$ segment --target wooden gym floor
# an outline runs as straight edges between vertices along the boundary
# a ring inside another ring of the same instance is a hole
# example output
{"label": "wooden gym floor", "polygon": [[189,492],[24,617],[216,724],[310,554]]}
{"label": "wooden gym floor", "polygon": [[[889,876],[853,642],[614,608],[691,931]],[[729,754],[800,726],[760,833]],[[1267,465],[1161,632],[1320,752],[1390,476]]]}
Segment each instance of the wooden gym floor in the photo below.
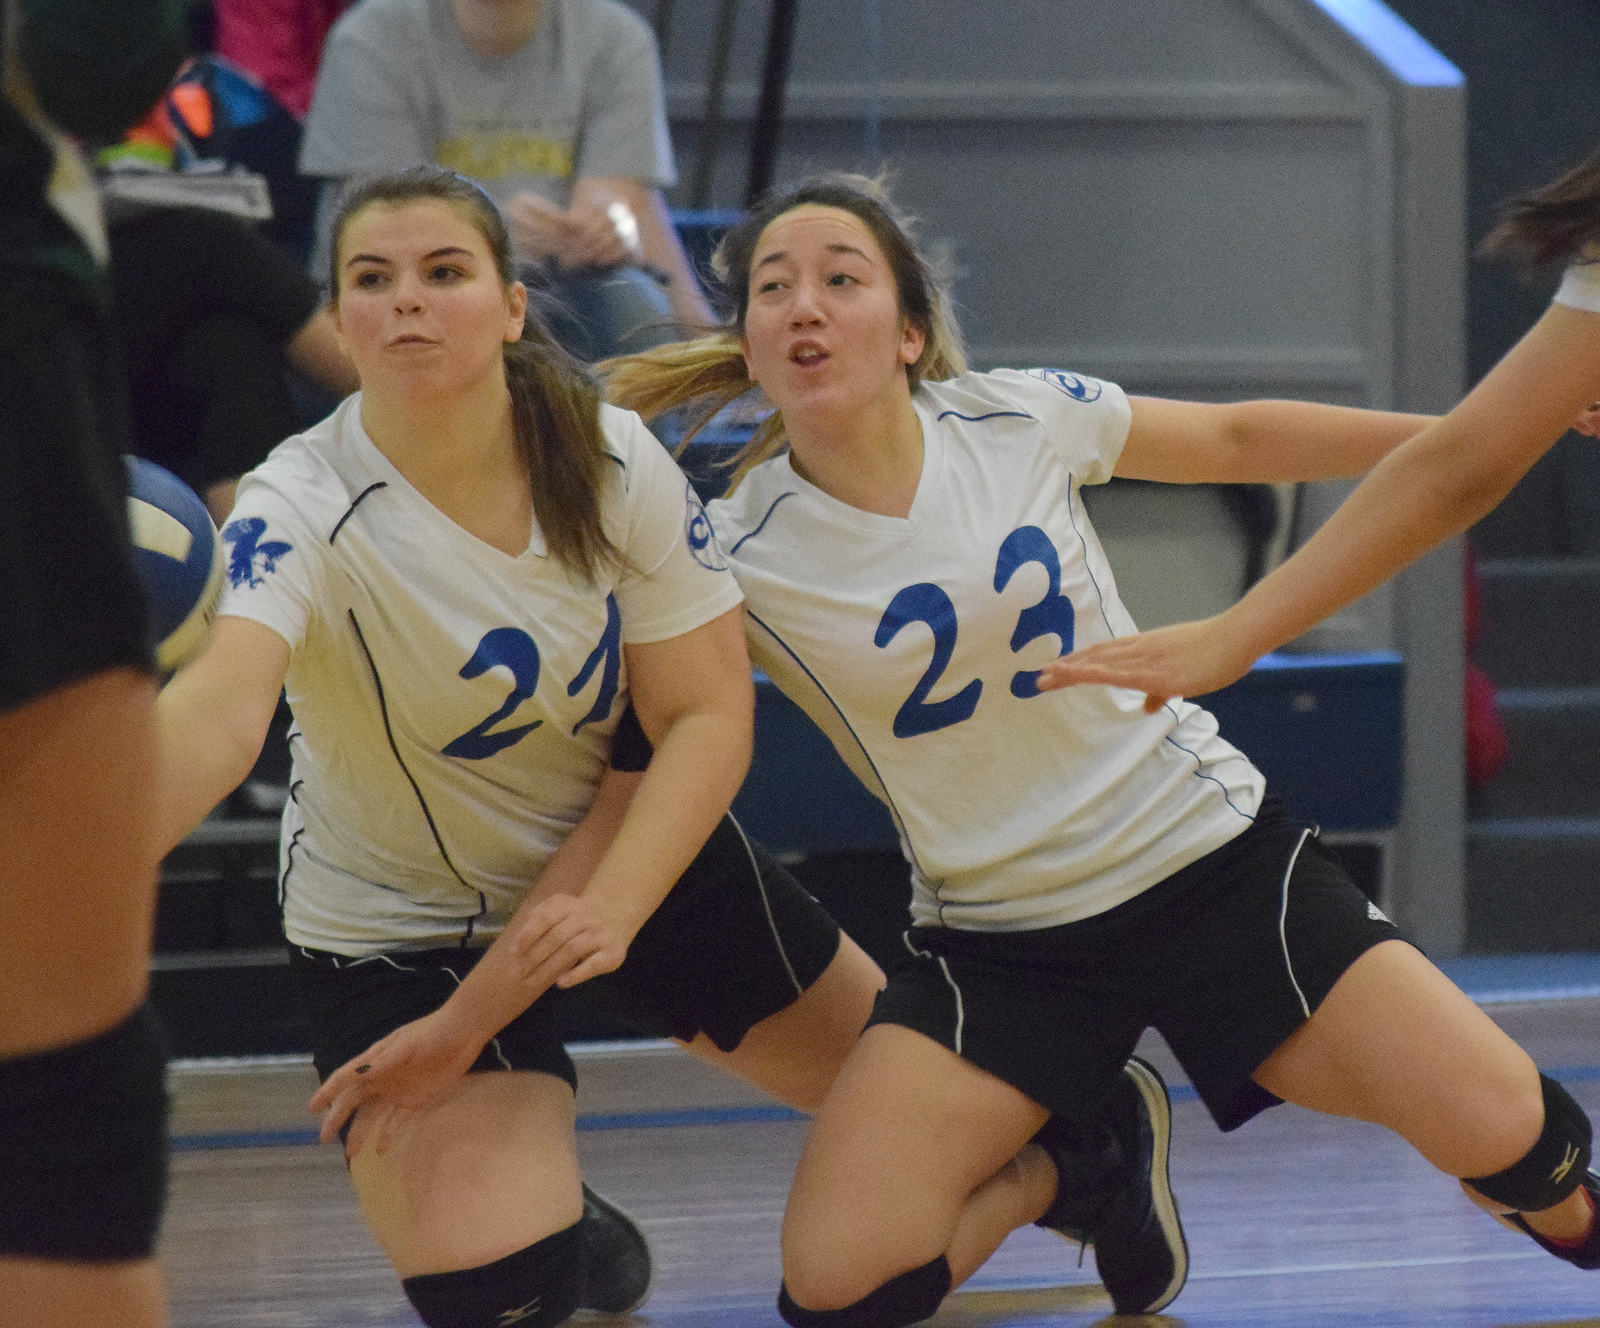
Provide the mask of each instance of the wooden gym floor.
{"label": "wooden gym floor", "polygon": [[[1018,1232],[932,1322],[947,1328],[1031,1328],[1143,1323],[1201,1328],[1533,1328],[1600,1328],[1600,1273],[1582,1274],[1493,1222],[1393,1136],[1376,1128],[1279,1106],[1229,1137],[1217,1132],[1163,1046],[1149,1038],[1144,1049],[1169,1077],[1174,1099],[1173,1172],[1191,1248],[1191,1279],[1166,1316],[1114,1320],[1089,1258],[1042,1230]],[[303,1103],[315,1083],[303,1059],[283,1058],[251,1062],[187,1062],[175,1066],[174,1174],[163,1245],[177,1328],[396,1328],[417,1323],[358,1215],[337,1150],[312,1146]],[[784,1197],[806,1124],[666,1044],[621,1044],[587,1049],[580,1058],[580,1149],[589,1181],[636,1213],[653,1241],[659,1267],[653,1296],[637,1316],[583,1321],[608,1328],[782,1328],[772,1303],[778,1281],[777,1238]],[[1600,1116],[1600,991],[1579,986],[1560,999],[1528,999],[1530,991],[1490,992],[1517,998],[1485,1006],[1594,1115]]]}

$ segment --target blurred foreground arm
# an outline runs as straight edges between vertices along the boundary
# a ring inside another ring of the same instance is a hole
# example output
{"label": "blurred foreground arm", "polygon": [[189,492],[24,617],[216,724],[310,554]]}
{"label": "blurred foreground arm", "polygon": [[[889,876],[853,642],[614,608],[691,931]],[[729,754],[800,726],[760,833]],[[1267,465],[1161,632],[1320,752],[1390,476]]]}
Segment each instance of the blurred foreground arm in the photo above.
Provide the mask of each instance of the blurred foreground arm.
{"label": "blurred foreground arm", "polygon": [[1436,545],[1463,531],[1495,507],[1532,465],[1600,395],[1600,315],[1554,303],[1531,330],[1455,409],[1386,456],[1307,543],[1231,608],[1213,618],[1090,646],[1051,664],[1040,675],[1041,690],[1085,682],[1144,690],[1151,711],[1169,697],[1203,695],[1242,677],[1254,661],[1364,595]]}

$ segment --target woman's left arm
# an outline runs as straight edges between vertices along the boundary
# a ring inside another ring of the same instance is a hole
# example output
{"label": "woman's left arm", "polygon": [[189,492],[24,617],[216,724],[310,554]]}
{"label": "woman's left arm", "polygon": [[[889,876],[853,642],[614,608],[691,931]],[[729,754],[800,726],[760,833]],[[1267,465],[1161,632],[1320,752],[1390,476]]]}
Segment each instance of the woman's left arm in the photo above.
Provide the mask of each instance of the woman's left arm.
{"label": "woman's left arm", "polygon": [[700,850],[728,808],[748,769],[752,743],[754,696],[740,606],[681,636],[646,644],[624,646],[634,707],[655,751],[617,833],[578,897],[554,894],[520,920],[513,943],[528,979],[569,987],[619,966],[633,937]]}
{"label": "woman's left arm", "polygon": [[[609,770],[592,805],[507,926],[443,1007],[396,1030],[329,1076],[309,1104],[322,1117],[321,1140],[329,1143],[357,1108],[381,1099],[392,1109],[415,1110],[437,1102],[468,1069],[489,1038],[553,984],[569,986],[619,967],[635,934],[669,892],[725,814],[745,775],[751,752],[754,697],[740,606],[679,637],[642,645],[625,645],[633,705],[655,751],[643,776]],[[375,1114],[359,1117],[348,1142],[351,1156],[363,1146]]]}
{"label": "woman's left arm", "polygon": [[1131,396],[1132,423],[1114,472],[1120,477],[1178,483],[1269,483],[1350,477],[1364,474],[1390,451],[1434,422],[1431,416],[1391,413],[1305,402],[1270,400],[1225,404],[1208,404]]}

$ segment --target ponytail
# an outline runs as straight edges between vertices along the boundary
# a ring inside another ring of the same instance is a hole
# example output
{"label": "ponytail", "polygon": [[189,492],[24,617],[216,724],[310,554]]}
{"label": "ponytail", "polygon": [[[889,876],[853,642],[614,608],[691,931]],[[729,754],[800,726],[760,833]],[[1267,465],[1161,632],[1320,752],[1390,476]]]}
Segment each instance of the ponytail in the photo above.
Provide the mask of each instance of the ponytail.
{"label": "ponytail", "polygon": [[[680,456],[699,431],[724,408],[760,389],[747,376],[745,362],[736,339],[726,332],[692,341],[673,343],[600,363],[597,367],[604,380],[607,399],[650,420],[681,407],[688,411],[687,427],[676,452]],[[729,489],[735,488],[749,470],[782,451],[783,437],[782,416],[774,409],[765,417],[750,440],[727,465],[731,470]]]}
{"label": "ponytail", "polygon": [[606,461],[603,433],[599,424],[600,390],[588,372],[555,342],[530,310],[521,340],[505,345],[504,360],[515,438],[528,470],[535,519],[550,552],[570,570],[591,581],[602,567],[619,568],[626,559],[604,531],[601,488],[614,478]]}
{"label": "ponytail", "polygon": [[1481,254],[1509,254],[1533,266],[1575,261],[1596,261],[1600,254],[1585,252],[1600,246],[1600,150],[1596,150],[1575,168],[1541,188],[1512,201],[1499,223],[1480,245]]}

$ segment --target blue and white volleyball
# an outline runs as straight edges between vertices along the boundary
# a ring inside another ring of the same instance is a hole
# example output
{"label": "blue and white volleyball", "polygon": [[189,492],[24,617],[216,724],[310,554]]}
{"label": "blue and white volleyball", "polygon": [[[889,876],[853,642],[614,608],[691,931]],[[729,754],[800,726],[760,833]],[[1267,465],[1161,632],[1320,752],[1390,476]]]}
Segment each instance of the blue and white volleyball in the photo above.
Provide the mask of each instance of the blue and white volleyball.
{"label": "blue and white volleyball", "polygon": [[188,664],[205,644],[224,587],[225,559],[218,534],[201,499],[182,481],[163,468],[141,458],[126,456],[129,522],[138,574],[146,596],[158,671],[165,676]]}

